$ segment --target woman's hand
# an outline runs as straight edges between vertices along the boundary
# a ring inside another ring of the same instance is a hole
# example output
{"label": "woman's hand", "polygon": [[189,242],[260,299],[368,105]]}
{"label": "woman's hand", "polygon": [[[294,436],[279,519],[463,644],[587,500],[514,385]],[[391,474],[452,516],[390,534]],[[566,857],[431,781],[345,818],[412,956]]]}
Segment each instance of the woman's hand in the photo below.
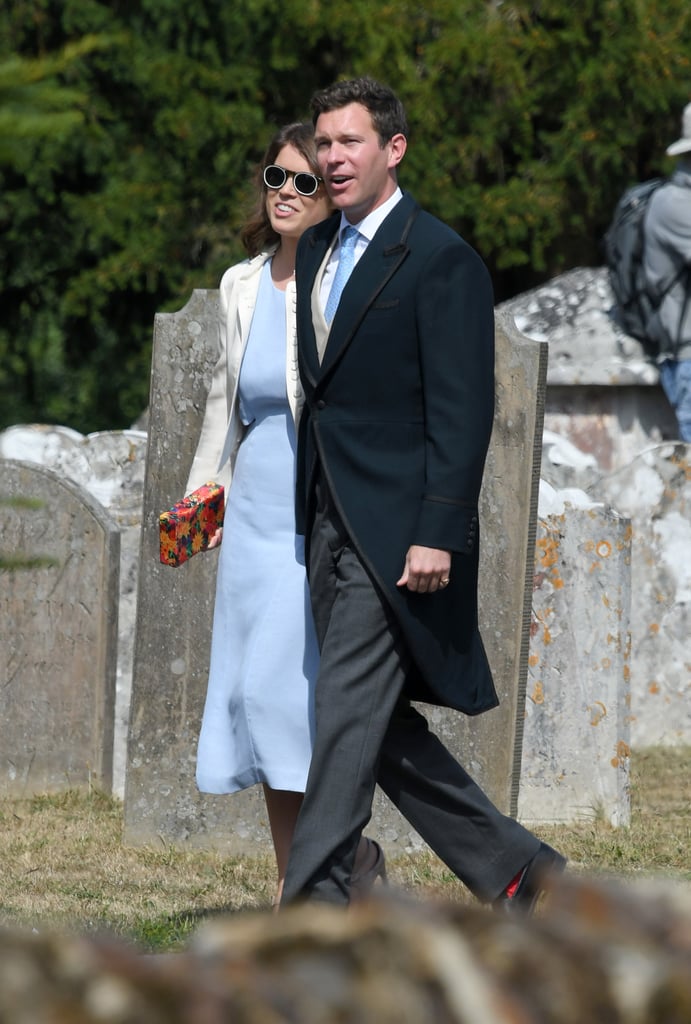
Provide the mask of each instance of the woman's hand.
{"label": "woman's hand", "polygon": [[220,545],[222,538],[223,532],[223,528],[221,525],[215,532],[211,538],[208,545],[208,551]]}

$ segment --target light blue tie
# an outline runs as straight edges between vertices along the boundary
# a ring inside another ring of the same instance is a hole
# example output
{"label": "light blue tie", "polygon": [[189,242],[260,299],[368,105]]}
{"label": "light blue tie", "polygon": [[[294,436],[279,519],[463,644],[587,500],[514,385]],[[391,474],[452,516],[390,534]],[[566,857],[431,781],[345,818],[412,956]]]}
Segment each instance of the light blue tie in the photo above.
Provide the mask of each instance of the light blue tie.
{"label": "light blue tie", "polygon": [[344,229],[341,238],[339,260],[335,275],[325,308],[325,320],[330,325],[339,303],[342,292],[354,267],[355,246],[359,233],[356,228],[349,226]]}

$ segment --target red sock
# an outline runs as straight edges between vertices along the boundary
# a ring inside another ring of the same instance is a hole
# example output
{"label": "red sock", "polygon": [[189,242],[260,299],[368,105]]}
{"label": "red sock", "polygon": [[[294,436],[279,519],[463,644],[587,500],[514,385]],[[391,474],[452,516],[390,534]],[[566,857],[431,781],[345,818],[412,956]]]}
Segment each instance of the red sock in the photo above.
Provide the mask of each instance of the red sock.
{"label": "red sock", "polygon": [[517,889],[523,876],[525,868],[522,868],[512,880],[505,890],[506,897],[510,899],[514,896]]}

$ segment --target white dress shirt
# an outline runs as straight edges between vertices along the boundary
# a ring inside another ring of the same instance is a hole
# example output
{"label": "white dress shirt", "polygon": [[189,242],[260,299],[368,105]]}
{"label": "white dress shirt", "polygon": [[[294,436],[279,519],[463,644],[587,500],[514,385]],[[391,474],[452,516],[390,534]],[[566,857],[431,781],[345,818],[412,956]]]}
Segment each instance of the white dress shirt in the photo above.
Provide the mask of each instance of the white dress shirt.
{"label": "white dress shirt", "polygon": [[338,233],[323,275],[319,294],[322,308],[325,308],[339,261],[341,239],[344,229],[349,226],[356,228],[359,232],[359,236],[356,242],[354,256],[355,266],[361,257],[383,221],[402,197],[402,191],[398,186],[393,194],[383,203],[362,219],[359,223],[351,224],[342,211]]}

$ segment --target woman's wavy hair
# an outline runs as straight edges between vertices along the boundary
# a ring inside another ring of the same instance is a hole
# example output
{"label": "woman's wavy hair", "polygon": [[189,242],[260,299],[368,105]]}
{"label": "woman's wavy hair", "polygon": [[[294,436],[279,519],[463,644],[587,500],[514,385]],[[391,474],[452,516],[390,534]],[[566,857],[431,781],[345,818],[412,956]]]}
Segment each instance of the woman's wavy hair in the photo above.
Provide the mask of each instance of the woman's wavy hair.
{"label": "woman's wavy hair", "polygon": [[281,237],[273,230],[266,208],[266,195],[267,189],[263,181],[263,171],[266,166],[275,162],[277,155],[284,146],[291,145],[301,154],[308,163],[312,172],[319,176],[319,170],[314,142],[314,130],[311,123],[290,123],[279,129],[269,143],[260,164],[255,173],[256,197],[255,204],[240,234],[241,240],[250,257],[254,256],[279,242]]}

